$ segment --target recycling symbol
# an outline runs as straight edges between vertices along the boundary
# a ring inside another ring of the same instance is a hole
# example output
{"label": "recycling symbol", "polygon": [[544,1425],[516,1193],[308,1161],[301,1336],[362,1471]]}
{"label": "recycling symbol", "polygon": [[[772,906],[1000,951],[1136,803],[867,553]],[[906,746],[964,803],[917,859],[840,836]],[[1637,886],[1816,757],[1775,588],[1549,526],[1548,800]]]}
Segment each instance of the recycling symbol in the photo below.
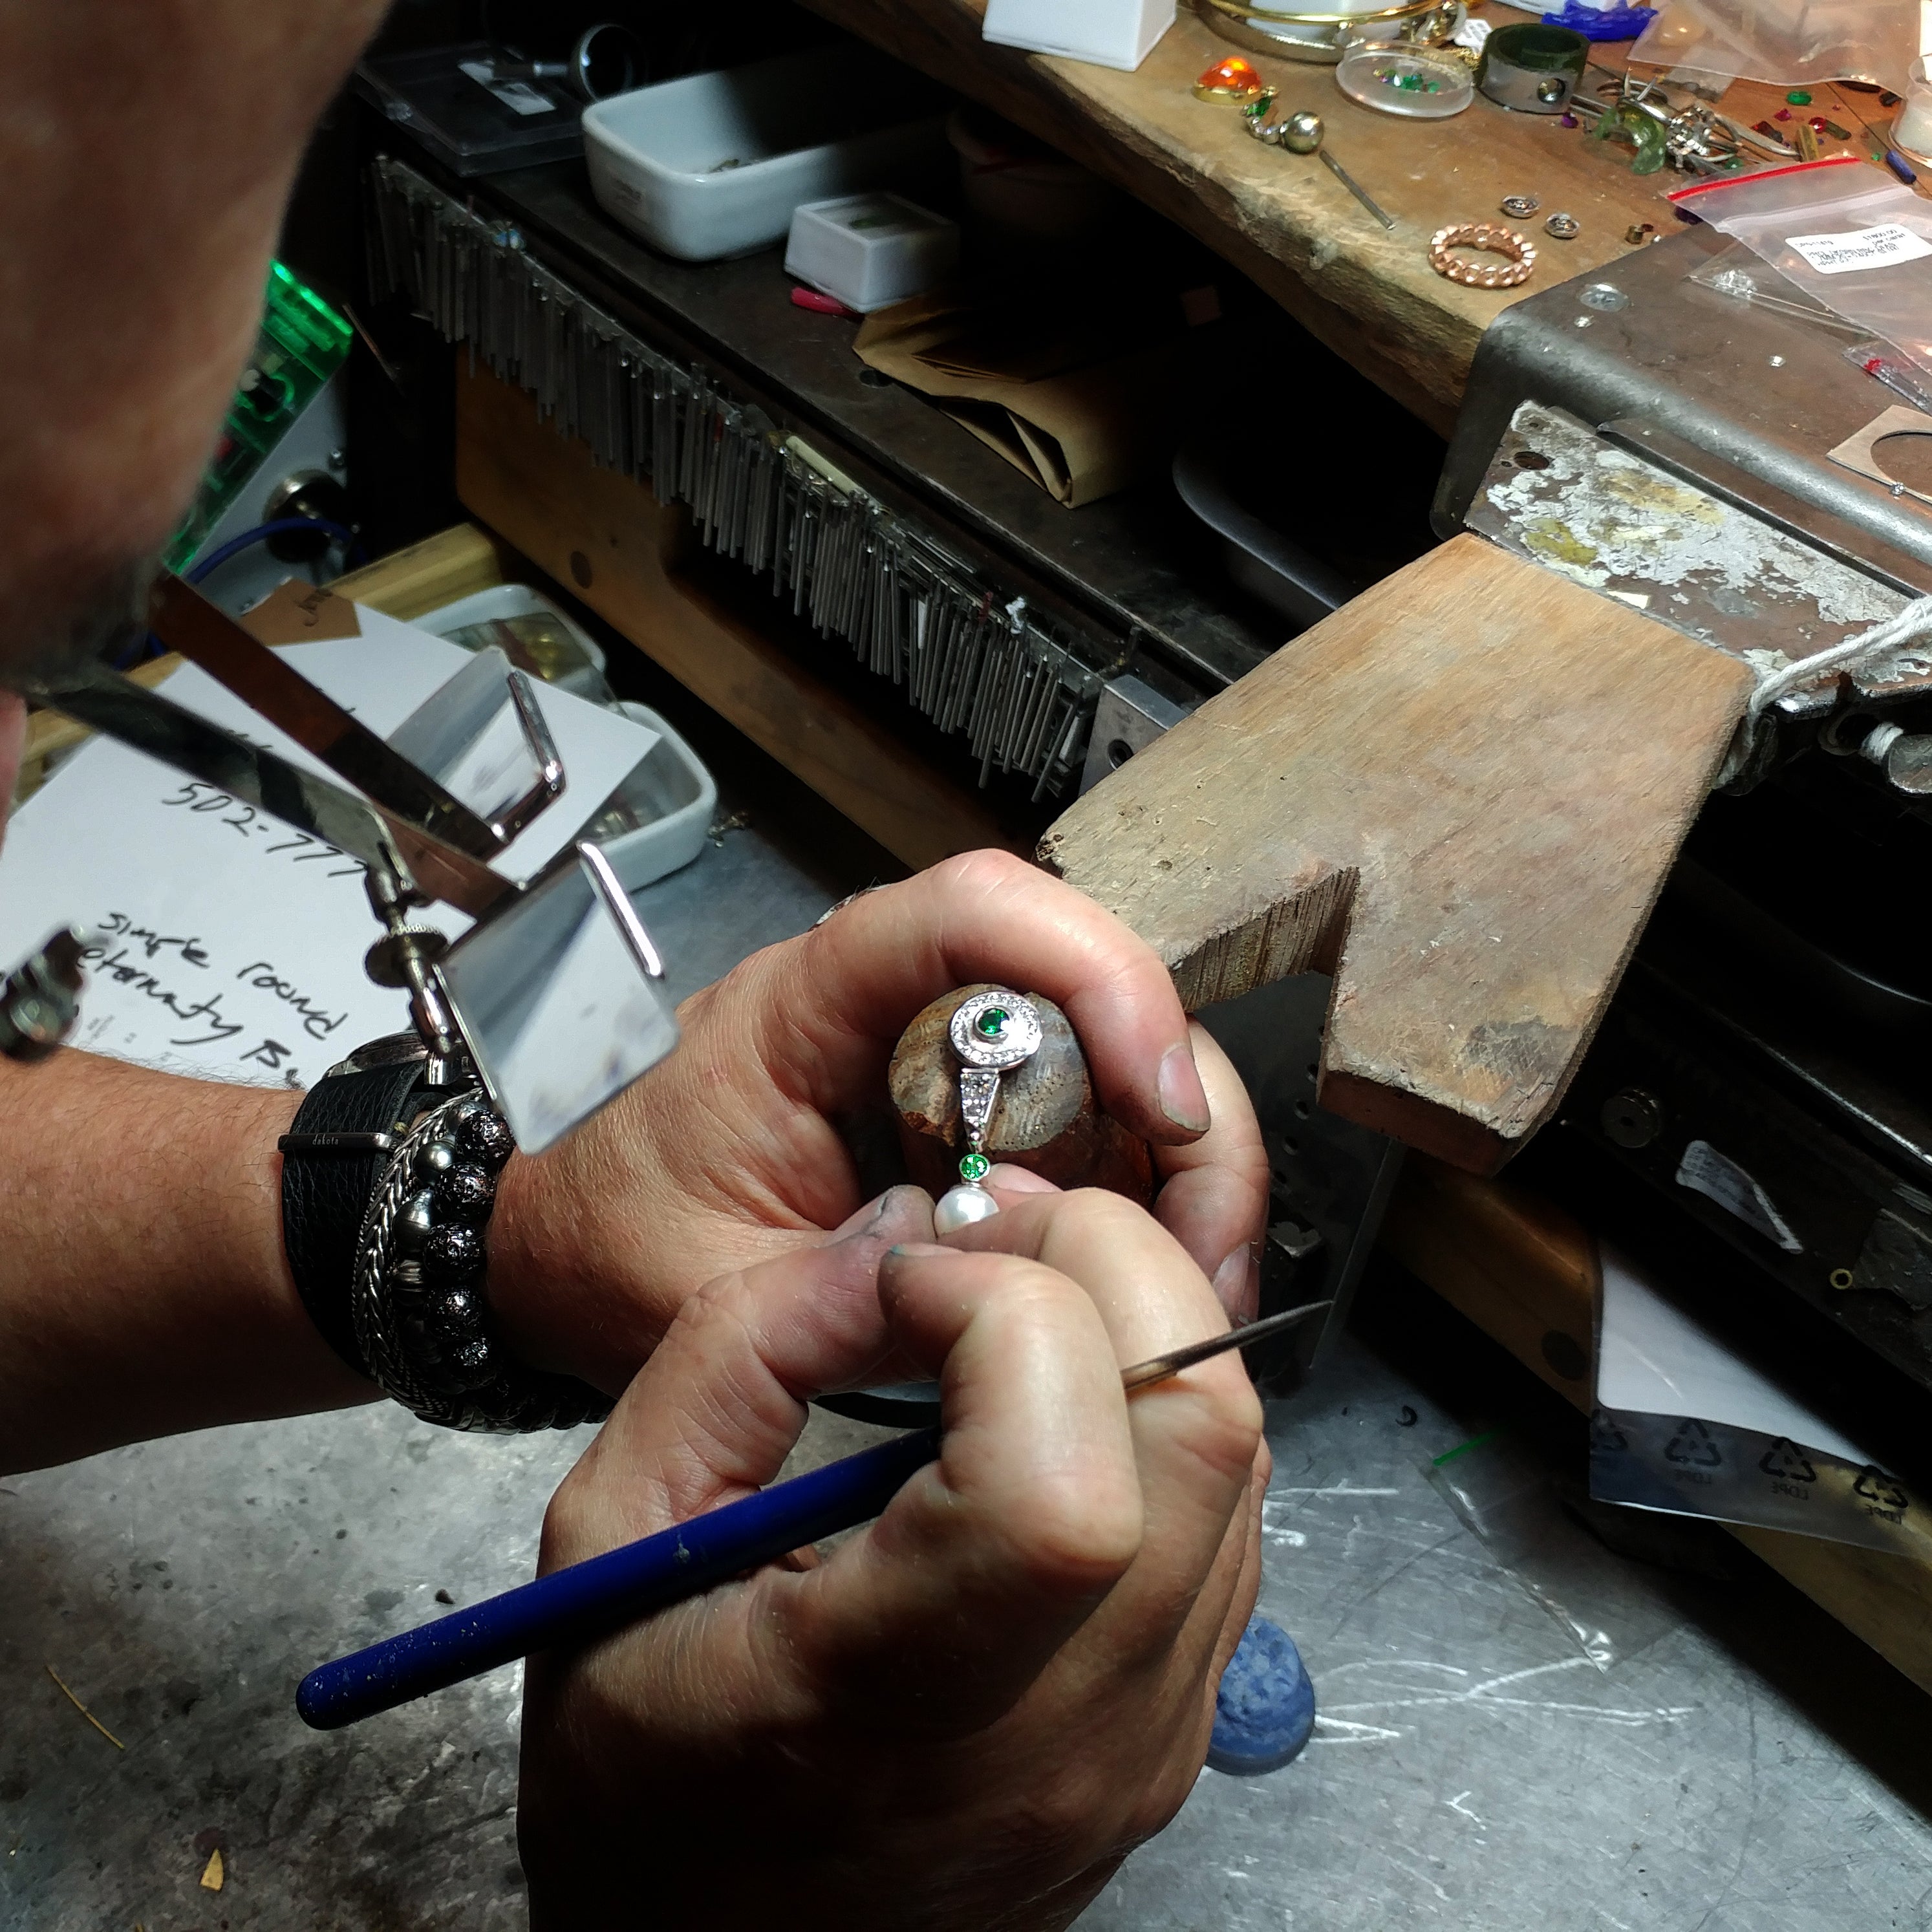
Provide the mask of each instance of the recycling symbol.
{"label": "recycling symbol", "polygon": [[1817,1480],[1816,1471],[1802,1451],[1786,1438],[1779,1437],[1771,1445],[1758,1464],[1761,1471],[1768,1476],[1791,1481],[1809,1484]]}
{"label": "recycling symbol", "polygon": [[1676,1433],[1667,1444],[1664,1453],[1667,1461],[1682,1466],[1713,1469],[1722,1466],[1723,1459],[1710,1430],[1705,1423],[1691,1418],[1681,1420]]}
{"label": "recycling symbol", "polygon": [[1895,1480],[1873,1466],[1868,1466],[1862,1472],[1855,1486],[1856,1494],[1884,1509],[1903,1511],[1909,1507],[1909,1498],[1905,1491]]}
{"label": "recycling symbol", "polygon": [[1592,1419],[1590,1445],[1592,1450],[1612,1453],[1627,1450],[1629,1445],[1625,1435],[1614,1425],[1607,1412],[1600,1408],[1594,1412]]}

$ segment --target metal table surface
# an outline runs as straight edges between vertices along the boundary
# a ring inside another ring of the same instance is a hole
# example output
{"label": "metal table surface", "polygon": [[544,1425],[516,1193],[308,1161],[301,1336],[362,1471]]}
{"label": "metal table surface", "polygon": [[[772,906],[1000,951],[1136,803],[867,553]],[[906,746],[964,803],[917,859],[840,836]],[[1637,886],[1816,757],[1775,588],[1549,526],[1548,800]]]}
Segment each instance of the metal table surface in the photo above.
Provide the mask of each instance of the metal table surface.
{"label": "metal table surface", "polygon": [[[1378,1349],[1348,1336],[1298,1395],[1272,1404],[1263,1605],[1301,1642],[1323,1712],[1312,1747],[1286,1771],[1253,1781],[1204,1773],[1178,1821],[1131,1859],[1081,1922],[1088,1932],[1374,1932],[1412,1924],[1508,1932],[1820,1932],[1932,1924],[1932,1791],[1920,1694],[1766,1572],[1719,1593],[1604,1556],[1598,1586],[1645,1640],[1601,1671],[1444,1499],[1428,1464],[1468,1433],[1436,1354]],[[511,1441],[442,1434],[387,1406],[179,1437],[0,1482],[0,1924],[12,1932],[203,1932],[297,1925],[336,1932],[514,1932],[526,1918],[514,1832],[518,1673],[509,1670],[340,1735],[308,1733],[292,1712],[294,1682],[315,1661],[434,1615],[437,1589],[468,1602],[528,1575],[544,1504],[586,1434]],[[686,991],[759,943],[800,928],[850,884],[753,826],[655,890],[646,911]],[[842,1454],[875,1431],[819,1416],[799,1455]],[[59,1694],[50,1664],[126,1748],[117,1751]],[[227,1874],[219,1894],[198,1882],[215,1845]]]}

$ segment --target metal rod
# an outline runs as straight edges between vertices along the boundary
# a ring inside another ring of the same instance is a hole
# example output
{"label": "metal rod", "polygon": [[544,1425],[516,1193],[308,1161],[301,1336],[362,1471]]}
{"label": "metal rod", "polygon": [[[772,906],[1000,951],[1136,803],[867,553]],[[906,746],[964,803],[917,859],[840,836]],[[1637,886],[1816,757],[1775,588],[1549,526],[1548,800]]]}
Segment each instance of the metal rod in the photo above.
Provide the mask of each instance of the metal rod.
{"label": "metal rod", "polygon": [[1387,230],[1393,230],[1396,225],[1394,219],[1384,211],[1324,147],[1318,150],[1318,157],[1354,197]]}

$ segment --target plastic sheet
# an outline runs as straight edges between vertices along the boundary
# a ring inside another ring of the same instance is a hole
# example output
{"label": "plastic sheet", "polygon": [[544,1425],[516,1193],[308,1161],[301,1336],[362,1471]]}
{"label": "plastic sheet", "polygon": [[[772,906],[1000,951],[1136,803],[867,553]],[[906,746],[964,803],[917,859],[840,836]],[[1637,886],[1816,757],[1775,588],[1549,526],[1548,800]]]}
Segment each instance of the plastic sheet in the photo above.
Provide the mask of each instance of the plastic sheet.
{"label": "plastic sheet", "polygon": [[1633,48],[1631,59],[1705,77],[1720,84],[1742,76],[1790,87],[1839,80],[1864,80],[1902,93],[1911,64],[1918,55],[1918,9],[1898,0],[1670,0]]}
{"label": "plastic sheet", "polygon": [[1667,1600],[1634,1578],[1629,1564],[1576,1521],[1564,1508],[1544,1459],[1505,1434],[1498,1432],[1478,1438],[1435,1459],[1425,1469],[1428,1479],[1465,1524],[1483,1540],[1496,1560],[1574,1642],[1585,1658],[1601,1671],[1642,1649],[1675,1626],[1676,1618]]}
{"label": "plastic sheet", "polygon": [[1884,173],[1855,158],[1841,157],[1678,190],[1670,196],[1672,202],[1744,243],[1804,298],[1861,326],[1932,373],[1932,205]]}

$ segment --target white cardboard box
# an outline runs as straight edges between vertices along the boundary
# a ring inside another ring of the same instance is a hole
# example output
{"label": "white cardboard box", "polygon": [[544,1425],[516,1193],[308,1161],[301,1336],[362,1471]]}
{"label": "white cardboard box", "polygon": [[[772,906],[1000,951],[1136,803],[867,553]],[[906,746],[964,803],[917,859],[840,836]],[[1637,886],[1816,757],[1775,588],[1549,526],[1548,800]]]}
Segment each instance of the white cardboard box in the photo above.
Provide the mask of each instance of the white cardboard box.
{"label": "white cardboard box", "polygon": [[875,192],[801,205],[793,216],[784,266],[787,272],[860,313],[869,313],[923,292],[944,281],[957,268],[961,239],[956,224],[895,194]]}
{"label": "white cardboard box", "polygon": [[1126,70],[1136,70],[1176,18],[1176,0],[988,0],[982,35],[987,41],[1063,56]]}

